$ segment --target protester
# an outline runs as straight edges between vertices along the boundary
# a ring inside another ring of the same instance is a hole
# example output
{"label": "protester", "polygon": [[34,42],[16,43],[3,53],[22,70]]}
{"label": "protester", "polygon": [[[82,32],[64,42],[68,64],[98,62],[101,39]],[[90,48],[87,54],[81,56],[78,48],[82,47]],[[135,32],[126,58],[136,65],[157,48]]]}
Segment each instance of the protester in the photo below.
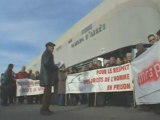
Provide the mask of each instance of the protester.
{"label": "protester", "polygon": [[[26,71],[26,67],[24,66],[23,65],[21,69],[16,75],[16,79],[20,79],[29,78],[29,76],[27,72]],[[25,100],[24,96],[19,96],[18,98],[18,102],[22,104],[23,102],[24,104],[24,98]]]}
{"label": "protester", "polygon": [[15,82],[13,69],[14,65],[13,64],[9,64],[7,69],[3,75],[2,76],[2,103],[0,103],[4,106],[6,106],[10,104],[13,104],[14,103],[13,99],[14,101],[14,92],[15,92],[14,90]]}
{"label": "protester", "polygon": [[136,57],[137,57],[142,54],[142,53],[146,51],[146,49],[145,49],[143,44],[141,43],[140,43],[136,45],[137,53],[136,52]]}
{"label": "protester", "polygon": [[[77,93],[78,99],[77,104],[79,105],[83,104],[87,104],[87,93],[79,93],[78,95]],[[79,72],[83,72],[87,71],[87,68],[85,66],[81,66],[79,70]]]}
{"label": "protester", "polygon": [[4,95],[5,91],[4,86],[4,73],[1,74],[0,84],[1,82],[0,89],[0,93],[1,103],[3,106],[4,102]]}
{"label": "protester", "polygon": [[[33,97],[35,96],[31,95],[28,95],[26,96],[27,104],[33,104]],[[32,69],[29,69],[28,72],[28,78],[32,79],[33,81],[34,77],[34,72],[33,74]]]}
{"label": "protester", "polygon": [[32,75],[33,75],[32,70],[33,69],[29,69],[28,72],[28,74],[29,78],[33,78]]}
{"label": "protester", "polygon": [[148,42],[152,45],[158,41],[155,35],[154,34],[150,34],[149,36],[148,34]]}
{"label": "protester", "polygon": [[122,58],[118,57],[116,60],[116,65],[118,66],[124,64]]}
{"label": "protester", "polygon": [[40,110],[40,114],[45,115],[51,115],[53,113],[49,108],[51,101],[51,89],[54,84],[55,74],[53,73],[57,72],[58,68],[55,64],[54,61],[54,57],[52,53],[54,49],[55,44],[50,42],[49,42],[45,45],[46,47],[46,49],[43,53],[41,59],[40,77],[40,86],[44,87],[44,93],[42,101],[42,105]]}
{"label": "protester", "polygon": [[61,61],[58,66],[59,67],[58,78],[58,104],[63,106],[64,104],[65,106],[65,92],[66,94],[65,90],[66,84],[67,75],[65,67],[65,63],[64,65],[63,61]]}
{"label": "protester", "polygon": [[35,80],[39,80],[40,79],[40,75],[39,71],[36,71],[34,77]]}
{"label": "protester", "polygon": [[109,67],[117,66],[116,65],[116,58],[114,57],[110,57],[109,62],[108,68]]}
{"label": "protester", "polygon": [[[68,95],[69,99],[68,97],[68,104],[71,105],[77,105],[80,100],[79,95],[75,93],[72,93]],[[76,67],[72,67],[71,71],[73,71],[71,73],[73,74],[78,73],[78,68]]]}
{"label": "protester", "polygon": [[17,80],[18,79],[29,78],[29,76],[27,72],[26,71],[26,67],[24,66],[23,65],[21,69],[16,75]]}
{"label": "protester", "polygon": [[129,52],[130,53],[126,53],[126,58],[125,56],[126,60],[125,58],[124,63],[130,63],[132,61],[133,57],[131,53]]}
{"label": "protester", "polygon": [[102,62],[99,60],[97,60],[95,64],[95,68],[98,69],[102,68],[103,66],[102,67]]}

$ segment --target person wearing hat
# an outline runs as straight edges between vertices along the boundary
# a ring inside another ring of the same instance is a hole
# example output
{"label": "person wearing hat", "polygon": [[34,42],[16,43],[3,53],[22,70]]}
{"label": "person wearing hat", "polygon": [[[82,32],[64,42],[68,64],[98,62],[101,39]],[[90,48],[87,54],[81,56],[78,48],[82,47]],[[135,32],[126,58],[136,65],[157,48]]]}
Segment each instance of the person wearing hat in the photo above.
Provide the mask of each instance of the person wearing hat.
{"label": "person wearing hat", "polygon": [[49,108],[51,100],[51,89],[54,84],[55,77],[58,70],[58,68],[55,64],[54,61],[54,57],[52,53],[54,49],[55,45],[54,43],[50,42],[49,42],[45,44],[46,48],[46,49],[43,53],[41,59],[40,77],[40,86],[44,87],[44,92],[42,100],[42,105],[40,110],[40,114],[45,115],[51,115],[52,113]]}

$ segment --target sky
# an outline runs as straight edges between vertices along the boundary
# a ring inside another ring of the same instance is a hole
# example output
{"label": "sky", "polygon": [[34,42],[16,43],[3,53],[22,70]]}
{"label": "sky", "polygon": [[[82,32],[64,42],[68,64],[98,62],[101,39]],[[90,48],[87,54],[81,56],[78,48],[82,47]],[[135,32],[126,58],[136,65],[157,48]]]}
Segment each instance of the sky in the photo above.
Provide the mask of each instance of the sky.
{"label": "sky", "polygon": [[61,36],[70,28],[77,22],[98,5],[103,1],[101,0],[0,0],[0,73],[2,73],[6,70],[9,63],[14,63],[14,72],[20,71],[21,67],[29,65],[35,57],[41,53],[45,48],[45,43],[49,41],[53,41],[57,39]]}

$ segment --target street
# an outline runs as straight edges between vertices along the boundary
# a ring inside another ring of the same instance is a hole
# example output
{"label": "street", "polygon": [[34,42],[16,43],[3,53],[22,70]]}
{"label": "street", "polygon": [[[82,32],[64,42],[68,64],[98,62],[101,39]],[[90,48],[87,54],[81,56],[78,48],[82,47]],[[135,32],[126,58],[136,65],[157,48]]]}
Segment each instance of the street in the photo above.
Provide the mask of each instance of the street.
{"label": "street", "polygon": [[140,111],[134,108],[130,107],[131,108],[107,106],[103,107],[89,107],[85,105],[73,106],[61,106],[51,105],[51,110],[55,111],[53,112],[55,113],[49,116],[44,116],[39,114],[40,105],[38,104],[26,105],[28,104],[15,104],[6,107],[2,106],[0,106],[0,120],[14,120],[12,119],[19,120],[72,120],[70,119],[75,120],[158,120],[160,119],[160,115],[157,114],[152,111],[147,111],[149,112],[144,111]]}

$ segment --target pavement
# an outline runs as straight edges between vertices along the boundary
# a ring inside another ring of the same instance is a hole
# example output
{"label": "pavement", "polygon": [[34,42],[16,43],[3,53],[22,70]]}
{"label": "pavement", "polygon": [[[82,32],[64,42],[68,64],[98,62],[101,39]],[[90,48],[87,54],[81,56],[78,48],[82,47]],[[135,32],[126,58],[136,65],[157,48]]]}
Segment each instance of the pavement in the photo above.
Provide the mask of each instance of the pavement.
{"label": "pavement", "polygon": [[155,113],[152,111],[139,111],[139,110],[132,107],[128,108],[122,107],[106,106],[102,107],[88,107],[87,105],[69,106],[63,106],[51,105],[51,110],[55,112],[52,115],[48,116],[44,116],[39,114],[40,106],[42,105],[36,104],[30,104],[32,105],[24,104],[14,104],[9,106],[3,107],[5,106],[0,106],[0,120],[44,120],[160,120],[160,115]]}

